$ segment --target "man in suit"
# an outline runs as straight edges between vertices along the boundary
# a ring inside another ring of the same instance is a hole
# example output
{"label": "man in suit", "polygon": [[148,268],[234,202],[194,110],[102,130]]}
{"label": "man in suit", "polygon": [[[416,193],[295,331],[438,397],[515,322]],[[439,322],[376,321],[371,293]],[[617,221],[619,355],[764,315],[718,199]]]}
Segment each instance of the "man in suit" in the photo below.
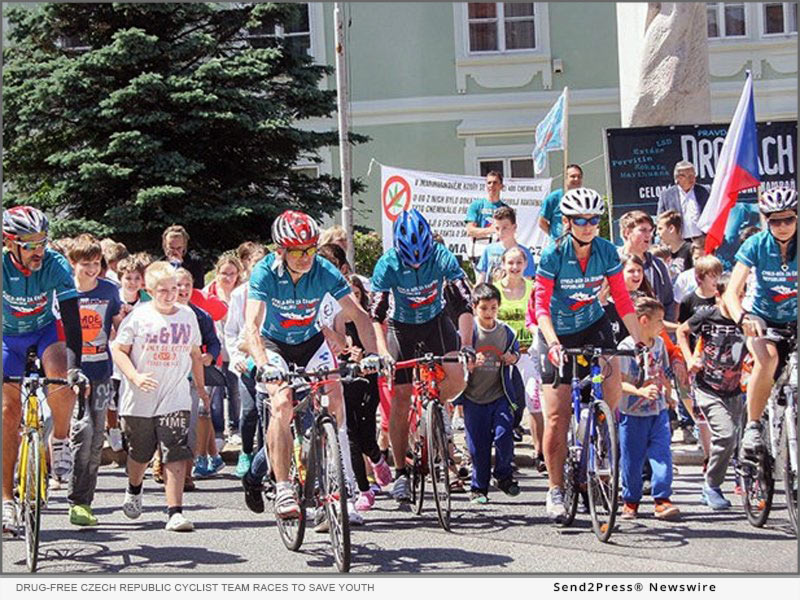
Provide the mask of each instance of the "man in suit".
{"label": "man in suit", "polygon": [[697,225],[709,196],[709,189],[705,186],[696,184],[696,173],[693,163],[686,161],[679,161],[674,168],[674,179],[676,184],[664,190],[659,198],[657,208],[657,216],[669,210],[676,210],[682,216],[682,230],[681,234],[684,239],[689,241],[704,234]]}

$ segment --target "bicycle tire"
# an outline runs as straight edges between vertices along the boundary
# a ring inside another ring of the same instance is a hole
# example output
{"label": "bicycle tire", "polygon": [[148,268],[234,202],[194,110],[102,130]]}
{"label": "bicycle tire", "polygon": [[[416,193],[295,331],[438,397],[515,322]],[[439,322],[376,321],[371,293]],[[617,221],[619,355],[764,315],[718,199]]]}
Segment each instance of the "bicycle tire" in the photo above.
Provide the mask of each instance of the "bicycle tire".
{"label": "bicycle tire", "polygon": [[424,501],[426,470],[424,460],[425,456],[424,445],[417,441],[413,452],[413,460],[410,466],[411,470],[411,496],[415,514],[421,515]]}
{"label": "bicycle tire", "polygon": [[567,454],[565,458],[563,471],[564,483],[564,503],[566,511],[565,517],[560,524],[565,527],[572,524],[577,514],[578,500],[579,496],[578,485],[579,487],[578,477],[579,473],[577,457],[572,449],[577,447],[576,436],[577,425],[573,414],[567,433]]}
{"label": "bicycle tire", "polygon": [[428,469],[432,484],[431,488],[434,498],[437,511],[437,516],[440,526],[446,531],[450,531],[451,501],[448,442],[446,434],[440,404],[431,401],[426,408],[426,439],[428,450]]}
{"label": "bicycle tire", "polygon": [[[287,549],[291,551],[298,551],[304,540],[304,535],[306,527],[306,507],[304,490],[305,486],[300,480],[298,467],[293,451],[292,455],[289,473],[289,477],[295,492],[300,508],[300,513],[298,517],[293,519],[288,519],[276,518],[277,526],[281,540]],[[305,476],[308,477],[308,468]]]}
{"label": "bicycle tire", "polygon": [[591,462],[587,464],[587,488],[592,526],[596,536],[602,542],[607,542],[613,532],[619,500],[619,450],[615,420],[610,407],[603,401],[595,401],[593,405],[594,411],[594,426],[591,438],[592,451],[589,457]]}
{"label": "bicycle tire", "polygon": [[749,523],[755,527],[763,527],[767,520],[771,510],[774,492],[774,481],[772,471],[772,458],[768,453],[764,452],[758,455],[757,463],[743,462],[742,467],[742,479],[743,487],[742,502]]}
{"label": "bicycle tire", "polygon": [[35,572],[38,564],[38,551],[40,539],[41,512],[43,504],[47,474],[43,445],[39,432],[34,430],[29,432],[23,437],[19,463],[24,466],[24,473],[20,473],[20,499],[26,548],[26,564],[30,572]]}
{"label": "bicycle tire", "polygon": [[[798,531],[798,510],[797,506],[798,494],[798,479],[796,470],[793,470],[791,464],[791,456],[792,450],[790,444],[788,426],[784,428],[784,480],[784,489],[790,524],[795,531],[796,536],[800,535],[800,531]],[[786,420],[797,418],[791,413],[794,411],[787,411]]]}
{"label": "bicycle tire", "polygon": [[336,428],[333,422],[329,420],[323,420],[318,429],[320,454],[318,458],[318,466],[320,491],[323,504],[327,513],[332,548],[336,565],[339,572],[349,572],[351,557],[351,544],[349,519],[347,507],[347,492],[345,486],[343,466]]}

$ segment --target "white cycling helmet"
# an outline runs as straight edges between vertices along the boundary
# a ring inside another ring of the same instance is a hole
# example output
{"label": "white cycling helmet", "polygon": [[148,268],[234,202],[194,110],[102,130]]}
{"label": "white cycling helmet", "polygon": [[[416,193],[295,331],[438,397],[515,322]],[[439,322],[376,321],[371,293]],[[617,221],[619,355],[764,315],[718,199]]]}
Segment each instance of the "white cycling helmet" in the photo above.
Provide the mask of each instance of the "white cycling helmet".
{"label": "white cycling helmet", "polygon": [[758,203],[761,213],[767,215],[774,213],[792,210],[797,212],[798,203],[796,190],[786,187],[777,187],[763,193],[760,197]]}
{"label": "white cycling helmet", "polygon": [[16,206],[3,211],[3,236],[13,239],[26,235],[42,233],[48,233],[49,221],[46,215],[38,209],[28,206]]}
{"label": "white cycling helmet", "polygon": [[563,196],[560,202],[560,207],[562,215],[566,216],[589,215],[603,215],[605,208],[603,200],[599,193],[591,189],[582,187],[567,191]]}

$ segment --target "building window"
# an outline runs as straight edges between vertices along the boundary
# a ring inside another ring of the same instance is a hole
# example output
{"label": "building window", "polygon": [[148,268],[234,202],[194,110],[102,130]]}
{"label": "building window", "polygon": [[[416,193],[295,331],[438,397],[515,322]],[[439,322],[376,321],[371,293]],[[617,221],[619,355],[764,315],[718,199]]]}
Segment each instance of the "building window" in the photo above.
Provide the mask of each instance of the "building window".
{"label": "building window", "polygon": [[797,3],[791,2],[785,2],[781,3],[765,3],[761,4],[763,20],[763,35],[786,34],[797,33]]}
{"label": "building window", "polygon": [[479,171],[481,176],[485,176],[489,171],[499,171],[504,177],[517,178],[534,178],[533,161],[531,157],[515,157],[513,158],[501,158],[479,159]]}
{"label": "building window", "polygon": [[319,177],[319,173],[320,169],[317,165],[302,165],[298,166],[291,167],[292,171],[301,177],[309,179],[316,179]]}
{"label": "building window", "polygon": [[253,48],[267,48],[276,46],[280,39],[296,52],[304,52],[312,55],[311,44],[312,37],[310,23],[309,4],[298,4],[295,18],[291,22],[283,23],[266,23],[259,27],[248,29],[246,38]]}
{"label": "building window", "polygon": [[468,3],[467,20],[469,35],[469,53],[502,52],[536,49],[536,35],[534,3]]}
{"label": "building window", "polygon": [[746,12],[744,3],[706,3],[707,11],[708,38],[716,39],[723,38],[739,38],[747,36]]}

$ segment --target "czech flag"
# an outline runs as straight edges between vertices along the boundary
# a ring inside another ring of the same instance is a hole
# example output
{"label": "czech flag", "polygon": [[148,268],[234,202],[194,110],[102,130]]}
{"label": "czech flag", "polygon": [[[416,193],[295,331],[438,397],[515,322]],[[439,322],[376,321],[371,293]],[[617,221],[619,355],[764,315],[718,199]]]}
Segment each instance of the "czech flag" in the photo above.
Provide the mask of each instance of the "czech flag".
{"label": "czech flag", "polygon": [[723,239],[729,212],[736,202],[740,191],[759,186],[757,131],[754,106],[752,76],[748,71],[743,91],[721,150],[709,198],[698,222],[699,228],[706,233],[705,249],[707,253],[713,252],[720,244]]}

